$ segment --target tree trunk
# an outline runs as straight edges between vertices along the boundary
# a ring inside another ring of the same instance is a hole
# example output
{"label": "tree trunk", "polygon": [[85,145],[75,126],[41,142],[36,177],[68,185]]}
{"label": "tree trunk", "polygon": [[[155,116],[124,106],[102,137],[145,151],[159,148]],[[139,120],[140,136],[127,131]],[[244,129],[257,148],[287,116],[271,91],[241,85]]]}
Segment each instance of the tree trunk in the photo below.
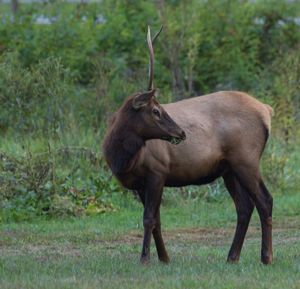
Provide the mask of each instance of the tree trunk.
{"label": "tree trunk", "polygon": [[11,7],[13,14],[16,14],[18,10],[19,5],[18,0],[12,0],[11,3]]}

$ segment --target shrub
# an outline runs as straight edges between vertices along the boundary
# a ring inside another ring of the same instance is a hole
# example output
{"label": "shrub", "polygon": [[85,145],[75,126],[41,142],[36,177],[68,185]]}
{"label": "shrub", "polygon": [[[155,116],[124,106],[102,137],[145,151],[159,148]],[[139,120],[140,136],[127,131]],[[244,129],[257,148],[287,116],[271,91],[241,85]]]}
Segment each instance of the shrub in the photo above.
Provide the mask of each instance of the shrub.
{"label": "shrub", "polygon": [[34,65],[30,69],[22,67],[18,59],[18,55],[14,53],[2,54],[0,65],[0,99],[1,103],[0,112],[0,128],[6,130],[9,128],[14,129],[20,132],[28,132],[32,130],[43,130],[47,133],[52,133],[63,128],[65,114],[66,100],[74,89],[71,85],[72,84],[68,76],[68,70],[63,68],[59,60],[52,58],[45,59]]}
{"label": "shrub", "polygon": [[69,148],[65,147],[57,150],[50,150],[47,152],[33,154],[29,151],[22,157],[15,157],[2,153],[0,155],[0,206],[1,210],[0,219],[4,220],[24,220],[38,215],[43,216],[58,216],[92,214],[96,214],[116,210],[116,206],[113,202],[113,195],[122,193],[118,184],[107,170],[99,159],[98,155],[91,151],[83,148]]}

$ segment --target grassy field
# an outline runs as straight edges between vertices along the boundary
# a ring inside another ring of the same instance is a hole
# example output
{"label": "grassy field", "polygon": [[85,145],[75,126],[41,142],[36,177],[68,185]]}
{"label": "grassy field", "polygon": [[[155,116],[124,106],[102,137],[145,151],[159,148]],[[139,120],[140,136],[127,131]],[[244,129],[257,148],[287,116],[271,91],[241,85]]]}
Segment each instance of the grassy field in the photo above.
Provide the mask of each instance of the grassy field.
{"label": "grassy field", "polygon": [[254,215],[247,236],[240,263],[233,265],[225,262],[234,231],[235,223],[235,210],[230,198],[222,197],[216,202],[209,202],[202,200],[188,200],[167,195],[162,210],[163,231],[171,260],[170,265],[162,265],[157,260],[155,250],[152,246],[151,264],[143,267],[138,263],[142,238],[141,205],[129,197],[123,197],[118,213],[109,213],[95,217],[87,217],[78,219],[52,220],[38,220],[28,223],[10,223],[1,225],[0,246],[0,288],[173,288],[300,288],[300,196],[294,195],[275,196],[274,221],[274,263],[270,266],[265,266],[260,263],[260,229],[257,214]]}

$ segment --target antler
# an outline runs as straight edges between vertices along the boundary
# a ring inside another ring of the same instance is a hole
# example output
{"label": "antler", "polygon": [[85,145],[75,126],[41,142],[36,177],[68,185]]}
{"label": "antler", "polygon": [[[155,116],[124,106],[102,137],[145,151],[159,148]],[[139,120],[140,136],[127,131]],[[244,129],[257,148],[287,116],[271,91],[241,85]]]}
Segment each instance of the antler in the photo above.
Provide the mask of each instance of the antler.
{"label": "antler", "polygon": [[161,26],[160,30],[156,33],[154,37],[151,40],[151,35],[150,26],[148,26],[147,40],[149,52],[149,81],[148,90],[152,90],[153,89],[153,85],[154,67],[154,54],[153,45],[155,41],[159,35],[163,28],[163,26]]}

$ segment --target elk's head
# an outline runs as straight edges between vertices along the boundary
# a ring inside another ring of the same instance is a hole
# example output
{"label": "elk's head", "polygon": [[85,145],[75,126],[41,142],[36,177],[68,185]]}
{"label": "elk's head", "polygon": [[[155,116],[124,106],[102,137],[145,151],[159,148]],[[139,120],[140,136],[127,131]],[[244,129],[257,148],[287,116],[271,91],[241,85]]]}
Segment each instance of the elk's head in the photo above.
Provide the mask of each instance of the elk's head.
{"label": "elk's head", "polygon": [[134,111],[132,120],[136,123],[134,124],[137,134],[146,140],[153,139],[161,139],[166,140],[174,144],[178,144],[179,143],[186,138],[185,133],[175,122],[168,114],[164,109],[157,101],[154,95],[155,91],[154,89],[147,92],[135,94],[132,99],[132,107]]}
{"label": "elk's head", "polygon": [[146,140],[149,139],[161,139],[166,140],[174,144],[178,144],[179,143],[186,138],[185,132],[181,129],[158,102],[155,96],[155,90],[153,87],[153,76],[154,58],[153,43],[160,33],[162,29],[162,27],[156,35],[151,39],[150,27],[148,25],[148,30],[147,39],[149,51],[149,80],[148,91],[142,93],[138,93],[132,97],[132,101],[131,104],[134,111],[134,116],[135,126],[138,134]]}

